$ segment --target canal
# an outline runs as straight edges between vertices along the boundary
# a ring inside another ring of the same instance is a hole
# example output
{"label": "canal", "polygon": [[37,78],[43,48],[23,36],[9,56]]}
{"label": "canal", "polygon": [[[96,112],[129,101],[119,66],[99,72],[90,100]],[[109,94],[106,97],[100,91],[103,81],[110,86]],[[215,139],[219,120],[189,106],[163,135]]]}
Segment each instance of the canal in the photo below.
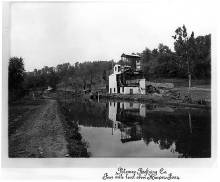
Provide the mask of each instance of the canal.
{"label": "canal", "polygon": [[80,132],[88,147],[88,151],[91,157],[170,157],[175,158],[179,157],[186,158],[206,158],[211,156],[211,109],[183,108],[133,102],[110,101],[102,100],[98,102],[90,100],[76,100],[68,104],[71,119],[79,122]]}

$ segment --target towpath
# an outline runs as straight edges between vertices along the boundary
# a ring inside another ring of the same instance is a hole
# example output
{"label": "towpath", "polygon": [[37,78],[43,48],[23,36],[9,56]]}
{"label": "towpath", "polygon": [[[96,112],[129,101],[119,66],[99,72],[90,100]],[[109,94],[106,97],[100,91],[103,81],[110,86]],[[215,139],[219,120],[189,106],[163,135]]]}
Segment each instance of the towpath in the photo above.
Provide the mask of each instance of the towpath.
{"label": "towpath", "polygon": [[[62,125],[58,112],[57,100],[47,99],[41,105],[30,114],[28,116],[21,118],[23,123],[19,128],[17,128],[15,132],[10,135],[9,140],[9,156],[12,157],[64,157],[67,153],[67,143],[65,139],[64,131]],[[23,107],[25,106],[20,106]]]}

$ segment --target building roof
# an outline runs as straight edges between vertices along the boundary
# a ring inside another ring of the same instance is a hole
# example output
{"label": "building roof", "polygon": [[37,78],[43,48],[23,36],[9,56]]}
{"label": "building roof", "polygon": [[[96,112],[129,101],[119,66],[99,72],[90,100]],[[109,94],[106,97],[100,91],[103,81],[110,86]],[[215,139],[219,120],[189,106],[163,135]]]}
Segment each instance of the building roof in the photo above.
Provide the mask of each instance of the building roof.
{"label": "building roof", "polygon": [[124,53],[120,56],[123,57],[130,58],[128,57],[132,58],[130,57],[135,58],[140,58],[142,57],[136,54],[124,54]]}

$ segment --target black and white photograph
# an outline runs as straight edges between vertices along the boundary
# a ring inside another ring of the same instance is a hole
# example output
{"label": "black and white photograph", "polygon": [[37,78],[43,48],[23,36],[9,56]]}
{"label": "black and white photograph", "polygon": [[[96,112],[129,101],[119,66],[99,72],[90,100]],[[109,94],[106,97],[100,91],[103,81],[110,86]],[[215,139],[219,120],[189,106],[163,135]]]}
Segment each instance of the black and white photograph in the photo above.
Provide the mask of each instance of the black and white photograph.
{"label": "black and white photograph", "polygon": [[[211,144],[211,41],[212,33],[208,26],[205,14],[199,14],[200,18],[187,16],[183,13],[176,19],[172,19],[174,13],[180,13],[177,9],[169,12],[163,7],[153,3],[73,3],[15,2],[10,4],[10,53],[8,60],[8,158],[83,158],[104,157],[189,158],[210,158],[212,153]],[[189,8],[189,12],[194,10]]]}
{"label": "black and white photograph", "polygon": [[[217,163],[217,55],[217,3],[210,1],[184,0],[175,0],[101,1],[84,0],[80,1],[7,1],[2,3],[2,66],[0,70],[2,74],[2,107],[1,138],[2,167],[11,168],[39,168],[29,172],[14,170],[1,172],[0,179],[54,179],[68,179],[73,182],[77,179],[105,181],[147,181],[151,180],[170,181],[196,181],[214,179]],[[49,174],[45,168],[58,168]]]}
{"label": "black and white photograph", "polygon": [[[7,1],[2,3],[2,65],[0,69],[2,78],[1,140],[2,166],[7,168],[63,168],[64,174],[60,174],[58,169],[50,175],[46,169],[35,178],[37,172],[5,172],[5,179],[10,179],[14,176],[18,179],[29,178],[37,180],[42,178],[53,180],[52,176],[57,176],[56,179],[67,179],[71,181],[78,179],[108,181],[120,180],[125,181],[182,181],[197,181],[211,179],[216,171],[210,169],[217,166],[217,99],[217,31],[217,3],[205,0],[140,0],[136,1],[128,0],[123,1],[81,0],[75,1]],[[204,169],[199,172],[200,167]]]}

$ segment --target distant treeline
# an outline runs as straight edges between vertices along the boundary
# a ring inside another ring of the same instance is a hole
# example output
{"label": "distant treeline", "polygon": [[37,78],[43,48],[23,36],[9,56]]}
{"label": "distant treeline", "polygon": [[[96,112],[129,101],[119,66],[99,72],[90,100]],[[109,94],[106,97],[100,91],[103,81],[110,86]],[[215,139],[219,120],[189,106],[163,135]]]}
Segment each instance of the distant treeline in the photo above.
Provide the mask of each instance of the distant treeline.
{"label": "distant treeline", "polygon": [[168,78],[187,78],[189,72],[191,74],[193,79],[211,79],[211,35],[199,36],[195,38],[193,32],[190,37],[184,40],[182,36],[177,37],[175,34],[174,38],[176,39],[174,43],[174,53],[167,45],[159,44],[158,48],[151,50],[147,48],[141,53],[143,70],[146,77],[153,78],[161,77]]}
{"label": "distant treeline", "polygon": [[[190,72],[192,79],[211,79],[211,35],[209,35],[194,37],[194,31],[189,36],[185,26],[177,28],[173,36],[174,42],[174,52],[167,45],[159,44],[158,48],[151,50],[147,48],[140,53],[135,53],[141,56],[142,67],[144,74],[147,79],[156,78],[187,78]],[[23,60],[22,58],[12,57],[9,62],[9,91],[26,89],[27,90],[41,88],[46,88],[47,86],[65,88],[67,87],[75,90],[90,89],[94,88],[107,87],[108,81],[108,77],[115,63],[123,63],[120,59],[118,62],[112,60],[108,61],[98,61],[81,63],[77,62],[73,64],[68,63],[60,64],[55,67],[50,67],[46,66],[41,69],[36,69],[32,72],[25,72]]]}
{"label": "distant treeline", "polygon": [[45,66],[44,68],[38,70],[36,69],[32,72],[30,72],[26,73],[25,80],[25,84],[26,88],[37,88],[50,86],[53,88],[59,87],[62,88],[67,88],[65,87],[71,88],[75,90],[88,89],[94,86],[106,85],[105,84],[109,73],[114,63],[113,61],[96,61],[92,62],[88,62],[80,63],[76,62],[76,63],[72,65],[69,63],[60,64],[55,67],[49,67]]}

